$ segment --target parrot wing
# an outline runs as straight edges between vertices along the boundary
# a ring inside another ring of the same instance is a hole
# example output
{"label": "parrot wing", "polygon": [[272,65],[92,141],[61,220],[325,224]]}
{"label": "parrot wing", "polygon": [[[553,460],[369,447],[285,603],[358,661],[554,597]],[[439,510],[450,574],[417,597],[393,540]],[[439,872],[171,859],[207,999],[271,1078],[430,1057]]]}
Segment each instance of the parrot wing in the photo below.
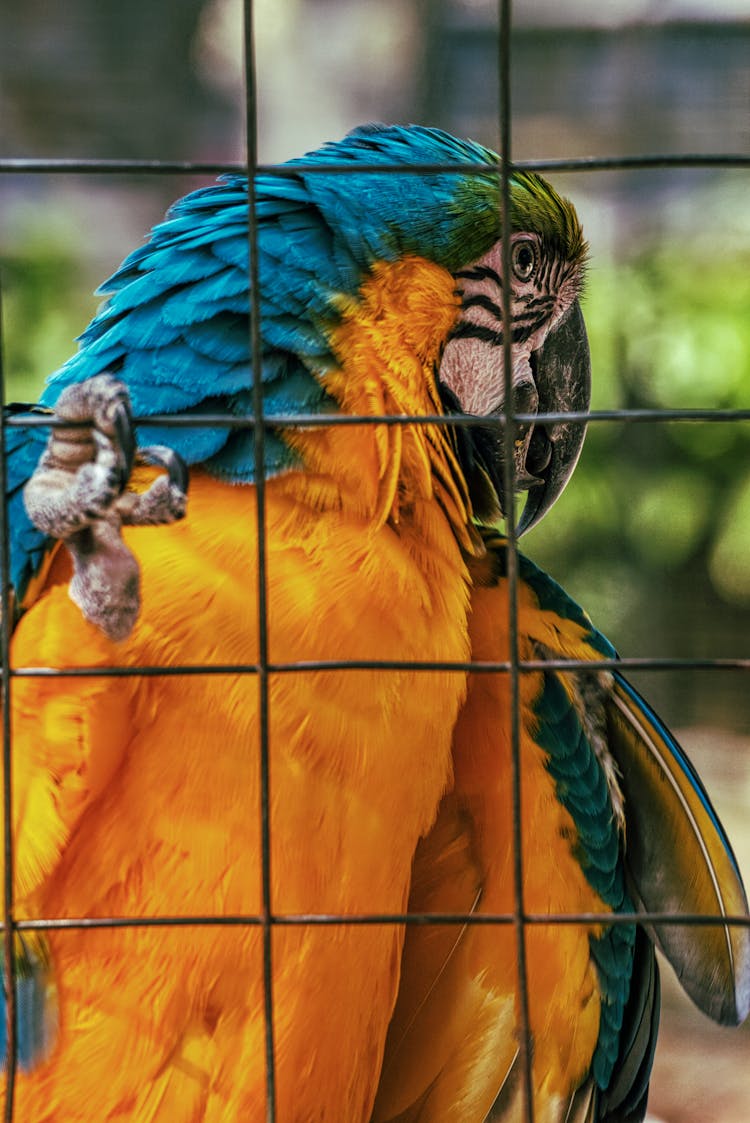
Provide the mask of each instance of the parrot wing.
{"label": "parrot wing", "polygon": [[[594,981],[579,975],[572,952],[554,975],[555,942],[567,940],[575,926],[530,925],[525,933],[535,1096],[543,1117],[566,1123],[633,1123],[644,1118],[659,1018],[659,974],[650,933],[662,947],[689,994],[715,1020],[735,1023],[747,1016],[749,929],[720,923],[723,916],[747,915],[746,897],[731,846],[692,764],[669,731],[621,675],[594,669],[597,661],[616,658],[614,649],[559,585],[522,556],[519,560],[519,646],[521,660],[583,659],[594,664],[592,671],[525,673],[521,676],[521,765],[525,912],[534,913],[658,911],[718,916],[717,926],[642,925],[581,926]],[[518,1026],[513,933],[509,923],[481,924],[482,917],[513,912],[511,848],[508,692],[502,695],[501,675],[475,674],[454,737],[455,786],[443,800],[433,832],[416,849],[410,908],[419,912],[476,914],[481,923],[408,925],[401,980],[373,1121],[517,1120],[523,1117],[524,1084],[515,1042]],[[503,539],[483,531],[496,571],[492,579],[474,588],[471,620],[472,660],[508,659],[506,559]],[[533,760],[542,748],[547,783],[543,815],[535,816],[531,790],[545,781]],[[589,885],[590,901],[575,886],[575,866]],[[591,1005],[599,1006],[593,1033],[585,1021]],[[562,994],[565,1017],[556,1021],[555,1006]]]}

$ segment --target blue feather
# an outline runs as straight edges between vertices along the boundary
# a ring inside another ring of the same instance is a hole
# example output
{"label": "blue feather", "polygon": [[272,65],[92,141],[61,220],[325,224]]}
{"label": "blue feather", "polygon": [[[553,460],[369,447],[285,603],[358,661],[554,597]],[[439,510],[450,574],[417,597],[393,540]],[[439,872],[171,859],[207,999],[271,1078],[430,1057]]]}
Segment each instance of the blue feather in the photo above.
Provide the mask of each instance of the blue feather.
{"label": "blue feather", "polygon": [[[134,278],[141,271],[158,271],[160,282],[164,290],[211,276],[221,271],[226,263],[216,252],[216,242],[209,246],[191,250],[183,250],[178,257],[169,249],[151,253],[138,267],[135,271],[131,270],[129,275],[123,274],[124,283],[130,284],[129,276]],[[246,257],[244,272],[247,273]]]}
{"label": "blue feather", "polygon": [[[151,353],[147,369],[140,355],[127,355],[122,370],[122,376],[131,387],[131,392],[138,386],[142,391],[142,396],[147,396],[150,389],[165,384],[175,388],[175,398],[192,405],[208,392],[218,395],[225,393],[231,395],[250,385],[249,356],[245,355],[242,361],[230,364],[200,353],[181,337],[172,343],[156,349]],[[182,409],[183,405],[174,404],[173,410]],[[148,412],[154,412],[153,407]]]}
{"label": "blue feather", "polygon": [[[242,307],[246,312],[249,308],[249,297],[247,273],[236,269],[225,269],[211,277],[199,280],[179,293],[183,307],[189,308],[206,303],[219,308],[226,306],[223,302],[227,301],[231,304],[235,304],[234,298],[241,295],[243,299]],[[165,306],[169,307],[176,297],[172,297]]]}
{"label": "blue feather", "polygon": [[211,322],[196,322],[190,327],[189,338],[190,348],[202,355],[229,364],[248,361],[250,346],[248,320],[240,314],[222,311],[216,314]]}
{"label": "blue feather", "polygon": [[193,325],[204,322],[211,323],[218,315],[234,314],[242,318],[246,336],[245,347],[249,346],[248,328],[249,310],[249,300],[247,292],[235,297],[226,296],[222,299],[209,302],[194,301],[184,291],[178,291],[164,300],[159,307],[160,322],[157,326],[166,325],[170,328],[186,329],[188,334]]}
{"label": "blue feather", "polygon": [[[252,479],[256,475],[254,435],[252,431],[235,431],[212,459],[212,466],[217,475],[233,482],[248,482],[248,466],[252,464]],[[281,471],[300,464],[299,457],[294,456],[283,441],[272,432],[266,432],[264,440],[264,466],[267,474],[274,475]]]}
{"label": "blue feather", "polygon": [[[53,1044],[57,1031],[57,997],[50,965],[45,953],[46,949],[40,940],[35,940],[33,947],[30,939],[16,937],[15,985],[16,1007],[16,1052],[19,1065],[23,1070],[27,1071],[46,1058]],[[0,1061],[6,1062],[8,1049],[7,1022],[5,1014],[5,998],[0,1013]]]}
{"label": "blue feather", "polygon": [[[199,425],[201,411],[207,413],[207,409],[184,409],[183,413],[196,415],[196,425],[189,428],[166,427],[145,422],[138,429],[144,445],[162,444],[172,448],[188,463],[196,463],[211,462],[227,443],[227,433],[232,430]],[[251,481],[254,477],[254,459],[249,463],[245,481]]]}

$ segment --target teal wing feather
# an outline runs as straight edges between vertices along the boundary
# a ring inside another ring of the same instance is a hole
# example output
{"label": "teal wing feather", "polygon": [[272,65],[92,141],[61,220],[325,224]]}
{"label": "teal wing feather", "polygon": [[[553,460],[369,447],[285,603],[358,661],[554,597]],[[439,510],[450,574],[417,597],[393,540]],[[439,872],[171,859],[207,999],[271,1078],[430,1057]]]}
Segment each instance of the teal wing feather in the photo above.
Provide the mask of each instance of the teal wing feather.
{"label": "teal wing feather", "polygon": [[[588,731],[558,672],[549,671],[544,674],[543,687],[535,704],[538,725],[536,740],[548,755],[548,769],[554,780],[557,797],[573,818],[577,832],[576,854],[587,880],[614,913],[634,911],[625,887],[621,836],[613,810],[607,781]],[[608,925],[599,937],[591,937],[591,954],[597,968],[603,997],[599,1037],[592,1063],[592,1076],[599,1089],[608,1088],[617,1064],[626,1004],[629,996],[635,950],[636,930],[633,924]]]}
{"label": "teal wing feather", "polygon": [[653,945],[642,926],[636,926],[632,966],[627,1002],[624,1011],[616,1059],[608,1084],[604,1089],[596,1088],[594,1098],[596,1114],[592,1116],[592,1123],[637,1123],[645,1118],[650,1078],[658,1032],[660,1011],[660,985],[659,970]]}

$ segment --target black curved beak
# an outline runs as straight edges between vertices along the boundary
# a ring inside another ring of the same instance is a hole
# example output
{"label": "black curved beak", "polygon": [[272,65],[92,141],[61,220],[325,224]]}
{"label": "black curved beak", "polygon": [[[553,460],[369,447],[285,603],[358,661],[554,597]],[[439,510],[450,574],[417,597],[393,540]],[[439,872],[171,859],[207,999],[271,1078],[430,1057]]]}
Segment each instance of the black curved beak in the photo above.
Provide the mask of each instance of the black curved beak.
{"label": "black curved beak", "polygon": [[[576,300],[564,318],[531,359],[538,396],[537,414],[580,412],[589,411],[591,376],[589,346],[584,321],[579,304]],[[528,491],[528,498],[516,529],[519,536],[538,523],[553,505],[564,489],[574,469],[581,451],[585,435],[585,423],[579,420],[534,423],[528,445],[525,468],[535,479]]]}

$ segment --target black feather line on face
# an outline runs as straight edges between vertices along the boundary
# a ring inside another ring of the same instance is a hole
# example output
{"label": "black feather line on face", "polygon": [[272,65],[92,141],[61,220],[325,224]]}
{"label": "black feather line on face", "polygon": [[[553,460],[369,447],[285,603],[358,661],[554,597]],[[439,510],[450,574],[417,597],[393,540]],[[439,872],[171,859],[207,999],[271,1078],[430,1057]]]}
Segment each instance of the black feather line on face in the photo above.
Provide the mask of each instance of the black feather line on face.
{"label": "black feather line on face", "polygon": [[537,296],[528,298],[520,297],[524,302],[526,314],[532,311],[541,313],[551,311],[555,303],[555,297],[550,294],[541,294]]}
{"label": "black feather line on face", "polygon": [[492,280],[502,291],[503,285],[503,280],[499,273],[491,267],[484,265],[476,265],[456,271],[454,277],[469,280]]}
{"label": "black feather line on face", "polygon": [[473,338],[494,346],[501,347],[503,342],[503,334],[501,329],[478,324],[468,320],[460,320],[448,335],[448,341]]}
{"label": "black feather line on face", "polygon": [[492,298],[484,294],[478,293],[477,294],[467,295],[462,298],[462,307],[464,311],[470,308],[476,307],[481,308],[495,316],[500,323],[502,322],[502,309]]}
{"label": "black feather line on face", "polygon": [[[501,329],[495,329],[469,321],[461,320],[448,336],[448,340],[465,339],[473,338],[497,347],[501,347],[503,343],[503,334]],[[513,343],[521,343],[526,341],[533,333],[539,325],[541,319],[535,319],[531,324],[522,324],[513,328],[511,338]]]}

